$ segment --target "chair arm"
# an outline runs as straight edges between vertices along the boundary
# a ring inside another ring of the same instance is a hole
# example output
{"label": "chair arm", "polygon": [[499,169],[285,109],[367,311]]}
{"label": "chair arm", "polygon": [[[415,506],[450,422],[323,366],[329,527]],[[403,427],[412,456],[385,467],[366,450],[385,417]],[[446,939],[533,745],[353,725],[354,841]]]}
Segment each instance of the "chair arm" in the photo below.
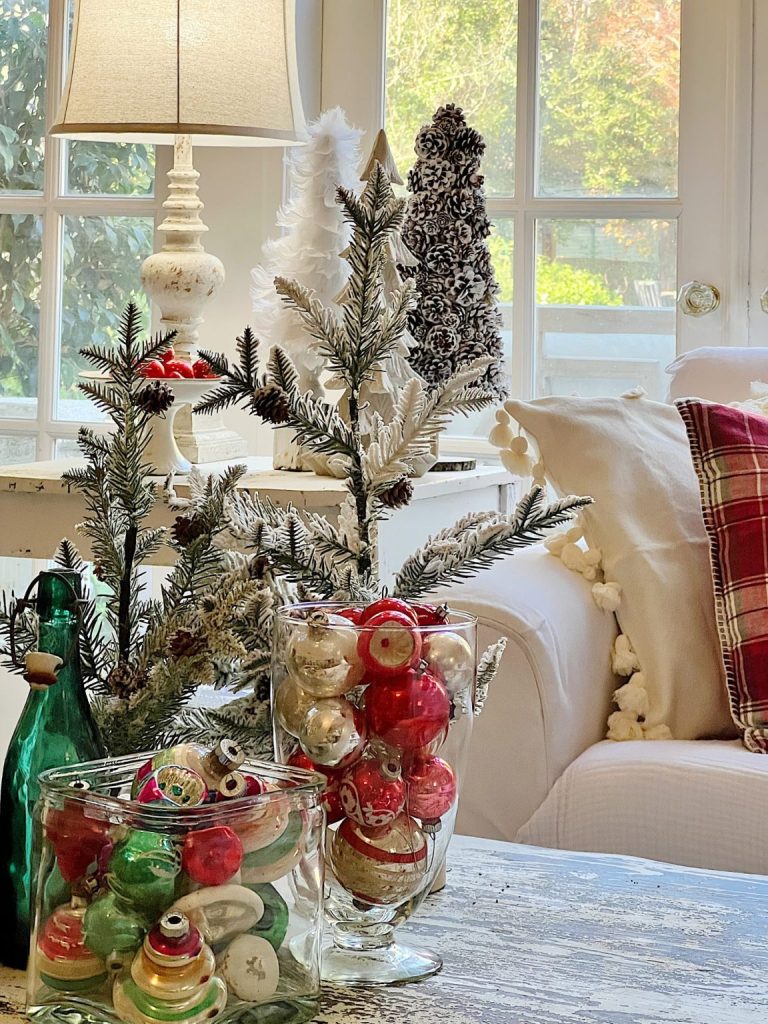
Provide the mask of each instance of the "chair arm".
{"label": "chair arm", "polygon": [[468,834],[510,840],[541,803],[559,776],[581,752],[604,737],[612,690],[619,684],[610,667],[610,649],[617,632],[614,616],[598,609],[591,598],[590,585],[539,546],[505,559],[466,583],[449,587],[441,594],[454,608],[469,611],[479,616],[479,649],[503,635],[508,637],[507,649],[482,716],[476,721],[459,814],[458,831]]}

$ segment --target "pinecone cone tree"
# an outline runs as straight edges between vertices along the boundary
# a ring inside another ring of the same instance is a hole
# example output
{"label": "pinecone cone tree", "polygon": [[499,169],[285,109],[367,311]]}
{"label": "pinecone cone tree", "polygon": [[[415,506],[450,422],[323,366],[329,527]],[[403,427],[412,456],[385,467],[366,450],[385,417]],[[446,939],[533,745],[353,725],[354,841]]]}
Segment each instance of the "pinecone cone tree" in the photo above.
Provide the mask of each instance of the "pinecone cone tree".
{"label": "pinecone cone tree", "polygon": [[502,365],[501,319],[496,300],[497,288],[487,242],[492,227],[487,215],[480,162],[486,145],[478,132],[467,125],[462,109],[451,104],[438,108],[430,124],[421,127],[415,141],[416,162],[408,176],[409,202],[402,238],[418,260],[418,267],[400,267],[403,276],[412,278],[421,298],[408,323],[417,344],[410,354],[410,363],[431,385],[443,381],[464,364],[481,356],[493,356],[496,361],[487,371],[482,383],[494,398],[507,394]]}

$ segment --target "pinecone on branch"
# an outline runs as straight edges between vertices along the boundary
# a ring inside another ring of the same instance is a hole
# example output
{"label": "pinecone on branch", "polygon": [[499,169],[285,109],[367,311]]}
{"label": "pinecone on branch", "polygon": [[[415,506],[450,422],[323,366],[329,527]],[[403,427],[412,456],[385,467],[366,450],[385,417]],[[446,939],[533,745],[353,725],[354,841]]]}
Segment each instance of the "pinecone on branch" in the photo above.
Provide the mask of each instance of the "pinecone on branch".
{"label": "pinecone on branch", "polygon": [[251,558],[248,564],[249,577],[256,580],[263,580],[271,567],[271,563],[269,557],[265,555],[259,555]]}
{"label": "pinecone on branch", "polygon": [[111,671],[107,680],[107,684],[111,694],[115,697],[122,699],[127,699],[142,690],[146,684],[148,677],[146,671],[140,670],[125,662],[119,662]]}
{"label": "pinecone on branch", "polygon": [[154,415],[164,415],[173,404],[175,400],[175,396],[169,387],[159,380],[146,385],[135,395],[135,405],[145,412]]}
{"label": "pinecone on branch", "polygon": [[413,482],[408,478],[403,476],[384,491],[379,494],[379,499],[384,506],[391,509],[398,509],[408,505],[413,495]]}
{"label": "pinecone on branch", "polygon": [[178,628],[170,637],[168,641],[168,649],[171,656],[175,659],[186,657],[190,658],[203,653],[207,650],[207,642],[203,635],[184,628]]}
{"label": "pinecone on branch", "polygon": [[253,394],[251,402],[253,411],[267,422],[277,425],[287,422],[290,414],[290,408],[288,398],[285,391],[276,384],[268,383],[256,389]]}
{"label": "pinecone on branch", "polygon": [[171,529],[171,534],[174,541],[177,545],[183,548],[187,547],[195,540],[204,535],[207,531],[204,523],[201,518],[197,517],[177,516]]}

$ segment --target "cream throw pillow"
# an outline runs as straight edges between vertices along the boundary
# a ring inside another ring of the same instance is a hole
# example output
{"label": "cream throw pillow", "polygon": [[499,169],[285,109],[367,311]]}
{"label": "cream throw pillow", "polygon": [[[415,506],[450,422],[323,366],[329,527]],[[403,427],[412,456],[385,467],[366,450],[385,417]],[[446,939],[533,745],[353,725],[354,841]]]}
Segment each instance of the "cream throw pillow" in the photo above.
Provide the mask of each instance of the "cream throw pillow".
{"label": "cream throw pillow", "polygon": [[[675,408],[636,397],[584,399],[573,397],[552,397],[528,403],[509,401],[504,406],[538,445],[547,478],[558,492],[590,494],[596,502],[583,512],[586,540],[601,551],[605,580],[619,583],[622,593],[617,615],[622,630],[634,648],[648,695],[645,728],[668,726],[675,739],[692,739],[735,735],[729,712],[715,617],[708,542],[702,517],[698,487],[682,419]],[[609,652],[596,652],[595,657],[609,657]]]}

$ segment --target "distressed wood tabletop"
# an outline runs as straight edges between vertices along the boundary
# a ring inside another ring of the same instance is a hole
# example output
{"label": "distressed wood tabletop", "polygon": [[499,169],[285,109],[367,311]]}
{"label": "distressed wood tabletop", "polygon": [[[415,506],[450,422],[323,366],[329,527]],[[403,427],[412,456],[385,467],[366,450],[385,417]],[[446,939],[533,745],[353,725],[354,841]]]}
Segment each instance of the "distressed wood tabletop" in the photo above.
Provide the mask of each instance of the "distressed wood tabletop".
{"label": "distressed wood tabletop", "polygon": [[[562,852],[474,840],[457,840],[450,851],[447,889],[430,898],[401,936],[438,950],[446,960],[442,974],[421,984],[385,989],[325,989],[318,1024],[662,1024],[765,1024],[768,1007],[768,878],[685,869],[632,858]],[[21,976],[0,972],[0,1024],[19,1024],[23,997]]]}

